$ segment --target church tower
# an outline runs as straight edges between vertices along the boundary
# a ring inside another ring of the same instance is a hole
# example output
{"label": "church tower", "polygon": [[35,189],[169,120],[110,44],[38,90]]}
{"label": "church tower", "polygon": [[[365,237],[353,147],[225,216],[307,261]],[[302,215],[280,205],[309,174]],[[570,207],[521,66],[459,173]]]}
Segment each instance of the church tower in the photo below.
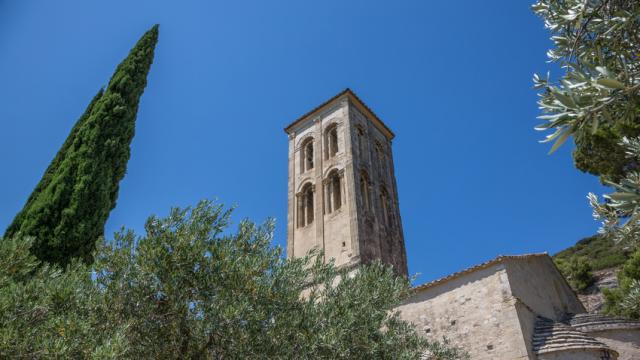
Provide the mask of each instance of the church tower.
{"label": "church tower", "polygon": [[393,162],[392,149],[393,133],[350,89],[346,89],[288,126],[285,130],[289,136],[288,223],[287,254],[289,258],[305,256],[310,250],[316,248],[324,251],[325,260],[334,259],[338,267],[349,267],[379,259],[384,263],[392,266],[400,274],[406,276],[408,271]]}

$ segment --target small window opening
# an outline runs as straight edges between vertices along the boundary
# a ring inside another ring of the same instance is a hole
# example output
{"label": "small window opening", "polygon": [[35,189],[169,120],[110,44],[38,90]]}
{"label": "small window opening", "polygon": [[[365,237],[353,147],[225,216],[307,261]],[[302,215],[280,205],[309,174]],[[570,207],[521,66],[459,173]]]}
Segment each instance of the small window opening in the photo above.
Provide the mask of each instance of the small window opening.
{"label": "small window opening", "polygon": [[382,172],[383,176],[386,176],[388,171],[386,155],[381,144],[379,143],[377,144],[376,145],[376,154],[381,173]]}
{"label": "small window opening", "polygon": [[314,143],[310,142],[306,145],[305,158],[306,163],[305,167],[307,171],[308,170],[313,169],[314,165],[314,161],[313,156],[314,158],[314,151],[313,144]]}
{"label": "small window opening", "polygon": [[298,196],[298,227],[304,227],[310,224],[314,221],[314,199],[313,186],[309,183]]}
{"label": "small window opening", "polygon": [[314,144],[313,139],[308,139],[302,147],[301,166],[301,173],[303,173],[314,168]]}
{"label": "small window opening", "polygon": [[382,220],[385,226],[390,227],[391,223],[391,220],[389,197],[388,193],[385,188],[382,188],[380,198],[382,210],[382,215],[383,219]]}
{"label": "small window opening", "polygon": [[365,154],[365,147],[364,149],[365,141],[364,136],[364,131],[361,127],[357,127],[357,138],[358,148],[360,156],[361,159],[364,160]]}
{"label": "small window opening", "polygon": [[369,191],[370,186],[369,179],[367,173],[364,171],[362,171],[361,174],[360,184],[360,188],[363,206],[365,210],[370,211],[371,207],[370,190]]}
{"label": "small window opening", "polygon": [[337,210],[341,208],[342,201],[341,190],[341,180],[339,175],[335,174],[332,180],[333,196],[333,201],[334,209]]}
{"label": "small window opening", "polygon": [[338,152],[338,130],[336,124],[327,130],[325,138],[326,158],[331,158],[335,156]]}
{"label": "small window opening", "polygon": [[329,176],[326,185],[326,212],[331,213],[341,208],[342,202],[342,182],[341,175],[337,171],[333,171]]}

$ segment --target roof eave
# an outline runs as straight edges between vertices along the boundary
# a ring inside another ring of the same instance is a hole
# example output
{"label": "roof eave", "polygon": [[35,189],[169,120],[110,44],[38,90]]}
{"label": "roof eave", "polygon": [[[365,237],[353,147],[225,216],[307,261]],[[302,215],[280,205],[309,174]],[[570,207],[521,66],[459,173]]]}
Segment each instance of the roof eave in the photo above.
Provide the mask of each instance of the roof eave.
{"label": "roof eave", "polygon": [[390,140],[394,139],[395,135],[391,129],[357,96],[350,88],[347,88],[302,116],[293,122],[284,129],[286,133],[290,134],[295,126],[312,116],[322,111],[342,97],[346,96],[358,107],[360,111],[364,113],[385,135]]}

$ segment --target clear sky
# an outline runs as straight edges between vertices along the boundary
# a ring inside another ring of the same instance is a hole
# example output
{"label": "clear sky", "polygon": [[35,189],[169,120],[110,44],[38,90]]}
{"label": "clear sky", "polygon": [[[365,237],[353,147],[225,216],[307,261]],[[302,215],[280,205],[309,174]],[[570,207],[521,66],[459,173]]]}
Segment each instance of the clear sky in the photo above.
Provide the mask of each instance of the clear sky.
{"label": "clear sky", "polygon": [[20,209],[82,111],[137,40],[153,24],[160,23],[160,38],[147,89],[141,102],[131,159],[116,208],[112,213],[106,229],[108,238],[123,225],[139,232],[150,214],[166,215],[171,206],[187,206],[207,197],[238,207],[234,220],[277,218],[276,243],[286,244],[287,174],[287,138],[283,129],[289,122],[349,86],[396,132],[394,152],[410,273],[421,273],[418,282],[428,281],[500,255],[561,250],[598,230],[585,197],[589,191],[603,192],[596,178],[573,169],[569,146],[548,157],[548,146],[537,143],[544,135],[533,130],[538,112],[531,80],[533,72],[547,72],[546,51],[551,44],[541,21],[529,11],[530,0],[455,1],[301,0],[168,1],[150,0],[89,1],[85,0],[0,0],[0,233]]}

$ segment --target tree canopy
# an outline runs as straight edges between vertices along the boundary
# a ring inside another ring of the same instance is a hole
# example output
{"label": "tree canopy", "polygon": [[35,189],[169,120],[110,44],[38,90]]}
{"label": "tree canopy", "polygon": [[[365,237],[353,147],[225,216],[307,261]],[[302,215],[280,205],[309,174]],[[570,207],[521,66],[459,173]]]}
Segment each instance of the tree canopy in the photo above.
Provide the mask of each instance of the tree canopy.
{"label": "tree canopy", "polygon": [[54,266],[38,266],[39,261],[28,252],[29,239],[9,238],[0,243],[0,357],[39,358],[230,359],[418,359],[427,349],[438,359],[455,359],[465,357],[462,352],[452,347],[426,341],[408,324],[399,319],[393,308],[411,293],[411,283],[378,262],[352,272],[323,263],[317,255],[287,261],[280,248],[271,246],[274,221],[258,225],[246,220],[240,223],[235,233],[229,233],[230,212],[220,205],[206,201],[193,208],[173,209],[167,218],[151,217],[146,224],[146,234],[138,237],[131,231],[121,230],[112,241],[98,246],[93,266],[73,261],[66,272],[61,272]]}
{"label": "tree canopy", "polygon": [[111,211],[115,207],[120,183],[125,174],[130,154],[130,144],[133,139],[139,101],[147,83],[147,75],[151,66],[158,37],[158,25],[144,34],[126,58],[117,68],[106,89],[97,94],[77,123],[24,206],[7,229],[4,237],[11,238],[19,236],[33,238],[32,252],[41,261],[63,265],[69,264],[74,257],[90,263],[96,240],[103,235],[105,224]]}
{"label": "tree canopy", "polygon": [[[603,202],[594,194],[588,194],[595,218],[603,222],[602,232],[620,244],[638,250],[640,243],[640,139],[640,6],[640,2],[624,0],[539,0],[533,7],[534,11],[544,19],[546,27],[550,30],[555,47],[548,52],[550,60],[559,63],[564,70],[562,77],[554,81],[550,77],[534,76],[535,87],[542,90],[539,104],[543,114],[540,118],[545,122],[536,129],[551,132],[544,141],[553,142],[552,153],[573,135],[576,146],[573,159],[579,169],[601,176],[602,181],[616,190],[613,194],[605,195]],[[610,312],[640,317],[640,274],[628,275],[624,270],[619,276],[621,290],[609,293],[607,308]],[[574,269],[580,280],[578,285],[583,286],[589,282],[587,267],[576,262]],[[637,255],[628,260],[625,269],[636,259]]]}

